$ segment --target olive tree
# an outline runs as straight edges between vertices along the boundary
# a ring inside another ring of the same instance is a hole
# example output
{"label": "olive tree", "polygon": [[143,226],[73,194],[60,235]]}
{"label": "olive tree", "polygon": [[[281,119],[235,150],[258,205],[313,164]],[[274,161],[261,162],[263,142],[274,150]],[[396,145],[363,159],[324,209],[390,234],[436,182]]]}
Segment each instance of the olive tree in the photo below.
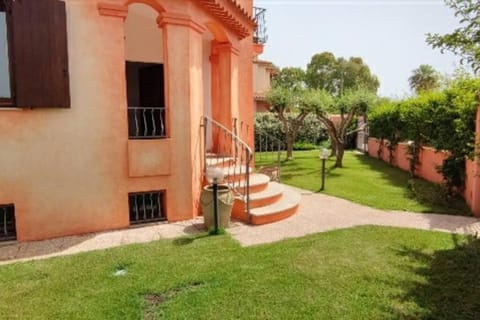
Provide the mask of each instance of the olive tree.
{"label": "olive tree", "polygon": [[[347,141],[348,128],[356,116],[364,115],[374,102],[377,97],[372,92],[365,90],[346,91],[342,96],[333,98],[329,94],[323,90],[311,90],[304,95],[304,100],[309,107],[309,109],[314,111],[319,121],[324,125],[332,144],[332,153],[336,158],[335,167],[343,167],[343,159],[346,141]],[[337,117],[331,117],[334,115],[340,115]]]}
{"label": "olive tree", "polygon": [[292,90],[279,86],[271,89],[267,95],[267,101],[270,103],[272,112],[276,113],[282,125],[285,135],[285,139],[287,150],[287,159],[293,159],[293,146],[298,134],[299,130],[301,127],[306,116],[309,114],[310,110],[300,103],[299,98],[301,95],[300,91]]}

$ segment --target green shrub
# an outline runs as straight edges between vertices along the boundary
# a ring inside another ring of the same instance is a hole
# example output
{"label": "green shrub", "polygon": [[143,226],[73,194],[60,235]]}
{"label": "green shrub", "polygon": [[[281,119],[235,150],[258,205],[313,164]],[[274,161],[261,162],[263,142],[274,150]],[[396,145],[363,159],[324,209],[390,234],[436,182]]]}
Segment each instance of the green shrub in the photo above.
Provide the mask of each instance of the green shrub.
{"label": "green shrub", "polygon": [[[285,135],[280,121],[275,113],[257,113],[255,116],[255,147],[256,151],[276,150],[278,147],[277,141],[285,142]],[[317,145],[322,141],[327,139],[326,131],[325,130],[317,119],[315,115],[309,114],[305,119],[303,124],[297,136],[296,143],[307,143],[311,145]],[[294,149],[295,150],[311,150],[309,149]]]}
{"label": "green shrub", "polygon": [[461,79],[452,83],[450,87],[440,92],[430,92],[398,102],[385,102],[376,109],[369,115],[370,135],[377,138],[390,140],[393,147],[400,141],[412,140],[417,147],[427,145],[439,150],[448,150],[451,155],[437,170],[443,175],[449,191],[463,191],[465,180],[464,170],[465,166],[464,158],[473,158],[475,139],[475,119],[478,102],[476,95],[480,90],[480,79]]}
{"label": "green shrub", "polygon": [[464,201],[458,194],[454,195],[451,195],[446,185],[437,184],[427,181],[420,179],[410,179],[408,182],[408,196],[426,205],[433,206],[448,208],[461,208],[465,212],[470,212]]}
{"label": "green shrub", "polygon": [[317,145],[307,142],[300,141],[295,143],[294,142],[293,149],[298,151],[303,150],[301,151],[312,150],[317,149],[318,147]]}

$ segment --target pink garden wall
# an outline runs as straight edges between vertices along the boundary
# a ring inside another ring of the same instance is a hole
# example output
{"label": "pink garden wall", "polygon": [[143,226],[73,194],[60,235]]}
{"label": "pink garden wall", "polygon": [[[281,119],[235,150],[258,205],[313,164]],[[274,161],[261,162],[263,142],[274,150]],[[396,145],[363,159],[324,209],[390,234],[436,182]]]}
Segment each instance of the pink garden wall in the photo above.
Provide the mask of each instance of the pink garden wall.
{"label": "pink garden wall", "polygon": [[[444,159],[448,157],[448,153],[444,151],[438,151],[432,148],[426,147],[422,147],[419,156],[419,163],[416,168],[416,175],[424,179],[435,183],[439,183],[443,182],[443,176],[437,172],[437,167],[442,164]],[[466,182],[463,196],[475,216],[480,217],[480,185],[479,169],[475,162],[471,160],[466,160]],[[407,143],[399,143],[393,153],[392,165],[401,168],[402,170],[409,171],[409,157],[407,151]],[[380,147],[380,141],[375,138],[368,138],[368,154],[372,157],[379,158],[378,151]],[[390,154],[388,149],[383,142],[382,150],[380,157],[384,162],[389,162]]]}

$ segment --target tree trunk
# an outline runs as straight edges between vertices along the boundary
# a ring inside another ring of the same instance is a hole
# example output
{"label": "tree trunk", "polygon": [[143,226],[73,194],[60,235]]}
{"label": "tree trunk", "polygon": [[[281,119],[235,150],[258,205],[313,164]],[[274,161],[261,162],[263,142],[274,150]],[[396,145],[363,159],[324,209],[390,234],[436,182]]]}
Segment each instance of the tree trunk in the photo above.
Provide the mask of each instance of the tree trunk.
{"label": "tree trunk", "polygon": [[330,141],[331,139],[331,152],[330,157],[336,156],[337,152],[337,147],[336,142],[335,140],[331,138]]}
{"label": "tree trunk", "polygon": [[335,167],[341,168],[343,167],[343,163],[344,149],[345,148],[344,143],[339,143],[337,146],[337,150]]}
{"label": "tree trunk", "polygon": [[292,137],[287,137],[286,141],[287,149],[287,160],[292,160],[293,158],[293,149],[294,139],[290,138]]}

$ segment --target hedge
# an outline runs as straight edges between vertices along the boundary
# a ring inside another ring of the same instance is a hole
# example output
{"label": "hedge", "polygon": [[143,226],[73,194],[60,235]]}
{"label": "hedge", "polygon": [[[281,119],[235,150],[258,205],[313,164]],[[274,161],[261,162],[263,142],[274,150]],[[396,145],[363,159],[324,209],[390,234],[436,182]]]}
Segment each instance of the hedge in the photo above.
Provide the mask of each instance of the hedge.
{"label": "hedge", "polygon": [[[426,93],[416,97],[394,102],[388,101],[384,102],[369,114],[370,136],[391,141],[389,148],[393,149],[398,142],[411,140],[412,150],[420,150],[421,145],[427,145],[437,149],[450,151],[451,155],[439,168],[450,190],[462,190],[465,182],[465,159],[474,157],[475,137],[475,121],[478,102],[477,95],[480,91],[480,79],[462,79],[456,81],[448,88],[440,92],[434,92]],[[412,154],[412,161],[416,161],[415,154]],[[411,167],[415,168],[415,162]]]}

